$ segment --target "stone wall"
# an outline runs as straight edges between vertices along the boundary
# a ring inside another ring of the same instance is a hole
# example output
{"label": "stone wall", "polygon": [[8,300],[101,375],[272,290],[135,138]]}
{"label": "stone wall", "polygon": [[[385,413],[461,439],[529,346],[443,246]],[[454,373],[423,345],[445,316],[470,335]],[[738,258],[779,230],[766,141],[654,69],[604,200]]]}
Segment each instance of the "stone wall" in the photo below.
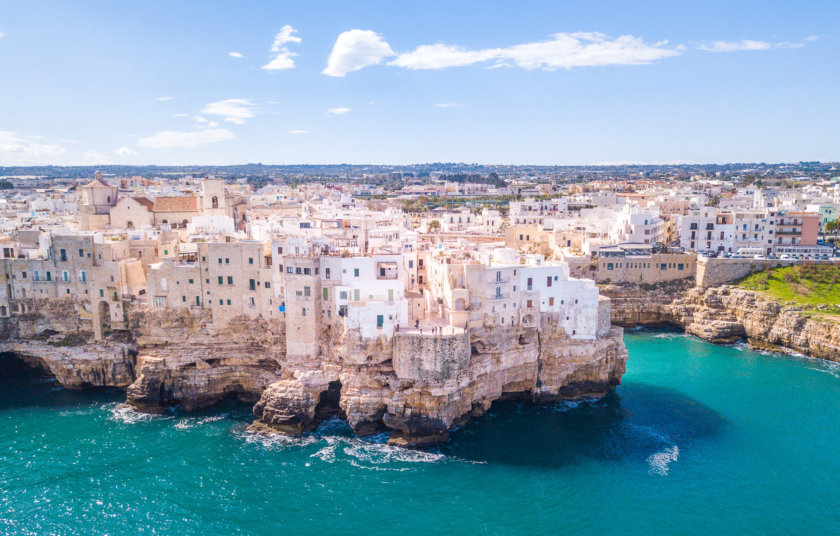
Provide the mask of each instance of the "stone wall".
{"label": "stone wall", "polygon": [[730,283],[754,273],[772,268],[794,264],[797,261],[774,259],[748,259],[714,258],[700,256],[697,261],[696,278],[696,286],[707,288]]}

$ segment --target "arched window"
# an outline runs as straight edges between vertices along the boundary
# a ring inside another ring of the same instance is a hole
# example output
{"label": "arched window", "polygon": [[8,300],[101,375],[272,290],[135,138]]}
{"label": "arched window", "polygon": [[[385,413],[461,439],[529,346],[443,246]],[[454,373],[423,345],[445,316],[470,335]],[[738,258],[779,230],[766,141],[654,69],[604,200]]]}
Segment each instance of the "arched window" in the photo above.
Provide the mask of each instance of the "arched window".
{"label": "arched window", "polygon": [[127,223],[127,228],[129,229],[133,229],[134,227],[134,226],[133,222],[129,220]]}
{"label": "arched window", "polygon": [[219,208],[218,205],[218,200],[217,196],[213,196],[212,199],[212,208],[215,209]]}

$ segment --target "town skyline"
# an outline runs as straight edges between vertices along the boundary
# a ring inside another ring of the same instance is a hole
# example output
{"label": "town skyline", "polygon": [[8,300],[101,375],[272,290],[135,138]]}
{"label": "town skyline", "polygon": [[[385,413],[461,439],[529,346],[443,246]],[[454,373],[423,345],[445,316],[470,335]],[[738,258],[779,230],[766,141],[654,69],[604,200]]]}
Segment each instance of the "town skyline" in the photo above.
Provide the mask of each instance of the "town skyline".
{"label": "town skyline", "polygon": [[698,7],[605,3],[600,11],[564,3],[534,3],[528,11],[495,3],[487,10],[470,3],[451,6],[433,2],[410,13],[386,3],[330,4],[331,17],[322,17],[325,5],[276,5],[236,11],[214,2],[197,12],[186,6],[67,5],[43,3],[55,16],[44,20],[30,3],[10,3],[0,24],[0,64],[9,78],[27,81],[1,88],[0,166],[112,164],[221,165],[251,162],[278,164],[363,164],[404,165],[411,162],[476,162],[484,164],[578,165],[838,161],[833,125],[840,119],[834,100],[839,76],[826,67],[839,52],[835,35],[840,10],[831,2],[815,2],[803,7],[713,3]]}

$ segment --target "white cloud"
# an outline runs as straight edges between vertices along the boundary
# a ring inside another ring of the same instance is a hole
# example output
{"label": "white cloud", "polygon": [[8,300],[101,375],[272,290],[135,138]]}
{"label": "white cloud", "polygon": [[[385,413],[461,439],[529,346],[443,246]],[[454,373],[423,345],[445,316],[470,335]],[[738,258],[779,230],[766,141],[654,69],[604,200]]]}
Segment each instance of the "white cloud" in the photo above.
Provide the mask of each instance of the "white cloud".
{"label": "white cloud", "polygon": [[[223,116],[224,120],[236,124],[243,124],[246,120],[254,117],[256,105],[247,99],[228,99],[208,104],[207,104],[201,112],[203,114]],[[197,117],[196,120],[200,122],[206,122],[206,119]]]}
{"label": "white cloud", "polygon": [[307,130],[298,129],[288,130],[289,135],[290,134],[307,134],[311,131]]}
{"label": "white cloud", "polygon": [[629,35],[613,38],[597,32],[555,33],[549,40],[514,45],[510,47],[470,50],[458,46],[445,44],[423,45],[411,52],[401,54],[388,64],[413,70],[446,68],[491,62],[490,67],[517,66],[528,70],[539,69],[547,71],[576,67],[618,65],[634,65],[647,64],[657,60],[679,55],[681,49],[667,47],[667,40],[649,44],[641,38]]}
{"label": "white cloud", "polygon": [[190,115],[187,113],[175,113],[177,114],[172,114],[172,116],[170,117],[176,118],[187,117]]}
{"label": "white cloud", "polygon": [[327,109],[326,113],[330,115],[343,115],[349,113],[351,110],[351,108],[343,107],[339,107],[335,108]]}
{"label": "white cloud", "polygon": [[194,148],[222,141],[234,139],[235,135],[226,129],[206,129],[193,132],[173,131],[169,130],[159,132],[149,137],[138,140],[137,144],[139,147],[158,148]]}
{"label": "white cloud", "polygon": [[289,43],[301,44],[301,38],[295,35],[298,31],[290,25],[284,25],[281,29],[275,36],[271,49],[275,56],[265,65],[261,69],[272,71],[290,69],[295,67],[293,57],[298,55],[290,51],[286,45]]}
{"label": "white cloud", "polygon": [[99,164],[106,164],[110,162],[107,157],[103,154],[93,150],[88,150],[83,153],[82,157],[82,161],[86,164],[92,164],[90,165]]}
{"label": "white cloud", "polygon": [[372,31],[355,29],[341,33],[338,37],[328,58],[327,67],[321,72],[327,76],[342,77],[351,72],[373,65],[381,63],[384,59],[395,55],[388,43],[383,40],[381,36]]}
{"label": "white cloud", "polygon": [[5,32],[1,31],[0,31],[0,38],[6,37],[4,36],[6,35]]}
{"label": "white cloud", "polygon": [[759,50],[766,50],[770,49],[774,46],[768,42],[743,39],[739,41],[714,41],[708,44],[704,44],[697,47],[701,50],[711,52],[729,52],[736,51]]}
{"label": "white cloud", "polygon": [[24,136],[12,131],[0,131],[0,161],[7,165],[31,165],[55,162],[55,158],[66,153],[66,149],[60,145],[36,142],[36,137]]}
{"label": "white cloud", "polygon": [[452,108],[463,107],[463,103],[438,103],[433,106],[436,108],[443,108],[441,109]]}
{"label": "white cloud", "polygon": [[228,53],[229,56],[235,58],[243,58],[243,54],[233,51]]}
{"label": "white cloud", "polygon": [[415,70],[424,69],[438,69],[468,65],[493,59],[502,49],[493,49],[470,51],[457,46],[441,44],[434,45],[424,45],[420,46],[412,52],[402,54],[388,64]]}
{"label": "white cloud", "polygon": [[697,47],[700,50],[711,52],[757,51],[776,49],[798,49],[804,47],[807,43],[816,41],[820,37],[812,35],[806,37],[800,42],[778,42],[774,43],[763,41],[744,39],[736,41],[724,41],[720,40],[702,44]]}
{"label": "white cloud", "polygon": [[167,101],[172,100],[172,97],[170,96],[164,96],[156,98],[159,101]]}
{"label": "white cloud", "polygon": [[122,156],[122,157],[135,155],[138,153],[137,152],[126,146],[121,146],[114,150],[115,155]]}

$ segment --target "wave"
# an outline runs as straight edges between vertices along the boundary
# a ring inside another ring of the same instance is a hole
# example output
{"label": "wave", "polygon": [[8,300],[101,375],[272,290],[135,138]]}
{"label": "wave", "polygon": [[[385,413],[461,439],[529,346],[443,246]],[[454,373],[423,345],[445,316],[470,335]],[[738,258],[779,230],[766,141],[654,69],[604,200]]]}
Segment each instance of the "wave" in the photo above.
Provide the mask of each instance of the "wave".
{"label": "wave", "polygon": [[184,418],[175,423],[174,428],[181,430],[186,430],[198,426],[212,422],[214,422],[225,419],[227,417],[227,413],[199,418],[191,417]]}
{"label": "wave", "polygon": [[170,415],[164,415],[138,412],[126,404],[105,404],[102,408],[109,409],[111,414],[109,420],[125,424],[134,424],[144,422],[149,422],[155,420],[164,420],[174,418]]}
{"label": "wave", "polygon": [[679,455],[679,449],[677,445],[674,445],[656,453],[647,458],[647,462],[649,466],[649,473],[661,476],[667,476],[669,472],[671,463],[678,461]]}

